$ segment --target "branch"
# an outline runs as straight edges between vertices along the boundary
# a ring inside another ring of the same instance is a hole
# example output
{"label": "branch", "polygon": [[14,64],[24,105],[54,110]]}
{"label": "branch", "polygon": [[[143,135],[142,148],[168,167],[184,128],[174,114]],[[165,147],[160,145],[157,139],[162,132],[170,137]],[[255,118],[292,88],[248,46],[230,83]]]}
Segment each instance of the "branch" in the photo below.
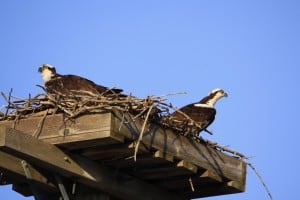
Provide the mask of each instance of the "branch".
{"label": "branch", "polygon": [[139,145],[142,139],[145,127],[148,121],[149,116],[153,108],[154,104],[152,105],[151,105],[148,111],[143,124],[142,127],[141,131],[139,135],[139,137],[137,141],[137,143],[135,147],[134,157],[134,161],[136,161],[137,152],[138,152]]}
{"label": "branch", "polygon": [[6,101],[8,103],[7,108],[4,115],[4,120],[7,116],[11,105],[11,97],[13,89],[11,87],[9,94],[8,99],[2,91],[1,94]]}
{"label": "branch", "polygon": [[273,200],[272,194],[271,193],[267,186],[262,177],[251,163],[247,163],[248,165],[254,172],[259,179],[267,193],[270,199],[271,200]]}

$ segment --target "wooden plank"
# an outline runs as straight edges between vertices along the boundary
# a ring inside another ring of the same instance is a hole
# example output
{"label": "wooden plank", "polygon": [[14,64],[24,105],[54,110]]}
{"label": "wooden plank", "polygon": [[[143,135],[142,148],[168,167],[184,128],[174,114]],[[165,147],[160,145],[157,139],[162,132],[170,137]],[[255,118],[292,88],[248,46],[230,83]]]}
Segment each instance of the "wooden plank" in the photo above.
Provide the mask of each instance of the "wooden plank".
{"label": "wooden plank", "polygon": [[55,144],[69,150],[80,149],[82,149],[88,147],[96,146],[109,145],[118,143],[122,143],[124,141],[124,137],[123,136],[110,131],[90,131],[92,132],[88,132],[77,134],[72,134],[65,136],[52,137],[46,138],[42,138],[41,140],[48,143]]}
{"label": "wooden plank", "polygon": [[[27,179],[24,171],[21,164],[21,159],[18,158],[7,153],[0,151],[0,158],[1,162],[0,163],[0,167],[1,171],[5,173],[14,178],[14,182],[17,183],[22,183],[27,182]],[[28,167],[30,171],[32,178],[32,180],[40,185],[43,189],[48,191],[51,192],[55,192],[57,188],[55,184],[39,170],[38,170],[29,164]]]}
{"label": "wooden plank", "polygon": [[38,134],[37,131],[40,123],[43,119],[43,117],[33,117],[26,119],[21,119],[14,123],[14,121],[0,121],[0,126],[4,126],[13,127],[17,130],[19,130],[30,135],[35,135],[35,134],[39,135],[38,138],[46,142],[60,145],[68,149],[75,149],[96,146],[119,143],[124,141],[124,136],[120,135],[115,132],[111,131],[111,113],[102,113],[104,114],[90,115],[83,115],[77,118],[72,120],[68,120],[64,118],[63,114],[49,115],[47,116],[42,124],[41,128],[41,132]]}
{"label": "wooden plank", "polygon": [[[208,146],[197,142],[193,140],[177,134],[168,129],[162,129],[161,127],[152,124],[144,129],[147,130],[143,135],[142,143],[146,145],[150,148],[154,148],[170,154],[174,156],[179,159],[188,161],[192,163],[200,168],[209,170],[229,180],[238,181],[236,182],[244,183],[245,177],[245,169],[246,167],[243,161],[239,159],[231,157]],[[114,111],[114,115],[115,121],[116,126],[121,128],[120,134],[122,134],[127,138],[135,139],[138,138],[143,122],[137,120],[131,123],[121,123],[124,121],[123,116],[118,111]],[[124,120],[130,121],[130,118]]]}
{"label": "wooden plank", "polygon": [[180,199],[174,194],[168,193],[152,185],[127,175],[103,166],[79,156],[67,154],[55,146],[41,141],[29,135],[13,129],[0,126],[0,151],[10,152],[25,159],[34,164],[60,174],[71,179],[75,179],[79,182],[108,193],[119,198],[126,199],[139,199],[143,196],[143,199]]}

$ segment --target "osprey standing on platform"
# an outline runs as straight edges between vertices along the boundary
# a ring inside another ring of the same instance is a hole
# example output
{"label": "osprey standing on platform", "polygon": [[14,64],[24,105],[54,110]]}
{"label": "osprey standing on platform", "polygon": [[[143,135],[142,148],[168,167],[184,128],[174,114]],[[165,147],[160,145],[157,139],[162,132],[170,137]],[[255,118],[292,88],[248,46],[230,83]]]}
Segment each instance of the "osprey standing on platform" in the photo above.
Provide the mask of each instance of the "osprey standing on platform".
{"label": "osprey standing on platform", "polygon": [[81,92],[88,94],[95,95],[104,95],[104,96],[112,94],[119,94],[124,90],[118,89],[112,88],[112,89],[99,85],[98,85],[91,81],[82,77],[74,75],[61,75],[57,73],[56,74],[56,69],[52,66],[48,64],[42,64],[39,68],[38,70],[41,74],[45,84],[45,87],[48,93],[54,93],[59,94],[70,95],[77,94]]}
{"label": "osprey standing on platform", "polygon": [[216,113],[216,109],[214,107],[215,104],[220,98],[229,96],[221,89],[214,89],[208,95],[198,102],[189,104],[183,107],[171,114],[167,116],[163,119],[163,123],[169,127],[181,132],[185,135],[191,134],[194,136],[198,136],[201,131],[205,131],[211,134],[212,133],[205,129],[214,121]]}

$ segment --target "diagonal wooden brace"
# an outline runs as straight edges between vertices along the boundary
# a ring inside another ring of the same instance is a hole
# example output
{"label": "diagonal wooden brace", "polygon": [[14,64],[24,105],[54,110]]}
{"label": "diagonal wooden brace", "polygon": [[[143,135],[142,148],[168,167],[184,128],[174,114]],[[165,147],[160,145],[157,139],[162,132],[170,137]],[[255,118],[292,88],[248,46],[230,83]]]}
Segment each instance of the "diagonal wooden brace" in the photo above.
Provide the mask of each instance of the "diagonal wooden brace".
{"label": "diagonal wooden brace", "polygon": [[157,199],[155,200],[181,199],[175,193],[169,193],[154,186],[153,185],[117,171],[106,167],[80,156],[68,154],[54,145],[43,142],[29,135],[13,129],[5,127],[0,127],[0,150],[17,156],[35,165],[77,181],[90,187],[92,187],[121,199],[141,199],[141,197],[146,200]]}

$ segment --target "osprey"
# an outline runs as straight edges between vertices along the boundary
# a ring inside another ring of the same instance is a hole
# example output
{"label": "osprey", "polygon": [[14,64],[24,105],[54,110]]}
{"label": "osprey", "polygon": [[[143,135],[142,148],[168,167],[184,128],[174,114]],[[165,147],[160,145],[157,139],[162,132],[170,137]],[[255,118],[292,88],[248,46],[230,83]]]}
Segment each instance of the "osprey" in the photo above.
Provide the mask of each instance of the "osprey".
{"label": "osprey", "polygon": [[208,95],[198,102],[189,104],[177,110],[173,113],[169,115],[162,118],[163,124],[177,131],[181,132],[185,135],[199,136],[199,133],[203,130],[211,134],[206,128],[214,121],[216,113],[216,109],[214,107],[215,104],[220,98],[229,96],[221,89],[213,89]]}
{"label": "osprey", "polygon": [[38,70],[41,74],[45,84],[46,91],[49,93],[62,94],[71,95],[82,92],[87,94],[96,95],[103,95],[118,94],[122,92],[124,90],[118,89],[112,88],[112,89],[99,85],[95,84],[94,82],[79,76],[73,75],[61,75],[57,73],[55,67],[52,66],[48,64],[42,64],[39,68]]}

